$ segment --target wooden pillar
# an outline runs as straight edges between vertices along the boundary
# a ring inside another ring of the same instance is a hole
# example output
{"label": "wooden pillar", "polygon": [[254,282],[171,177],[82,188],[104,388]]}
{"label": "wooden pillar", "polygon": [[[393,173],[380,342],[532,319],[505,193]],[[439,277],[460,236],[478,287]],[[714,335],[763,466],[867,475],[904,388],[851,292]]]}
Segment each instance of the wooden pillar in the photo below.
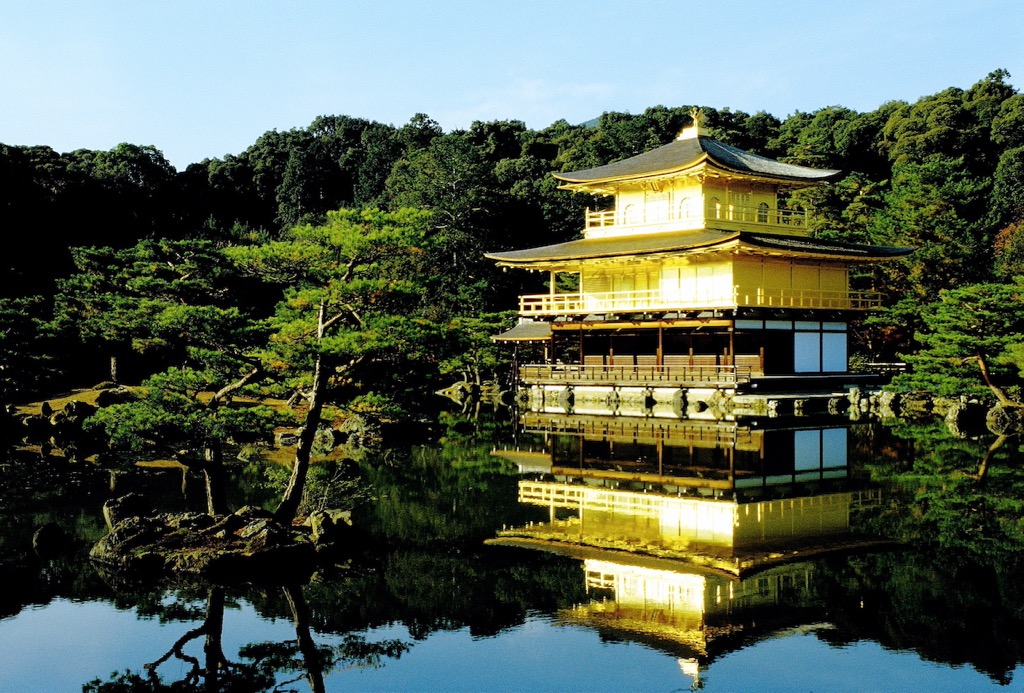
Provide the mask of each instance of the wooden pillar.
{"label": "wooden pillar", "polygon": [[513,393],[518,392],[519,372],[519,342],[513,342],[512,361],[512,381],[511,386]]}
{"label": "wooden pillar", "polygon": [[658,342],[656,354],[656,365],[659,366],[663,365],[663,358],[664,354],[663,345],[663,326],[659,325],[658,332]]}

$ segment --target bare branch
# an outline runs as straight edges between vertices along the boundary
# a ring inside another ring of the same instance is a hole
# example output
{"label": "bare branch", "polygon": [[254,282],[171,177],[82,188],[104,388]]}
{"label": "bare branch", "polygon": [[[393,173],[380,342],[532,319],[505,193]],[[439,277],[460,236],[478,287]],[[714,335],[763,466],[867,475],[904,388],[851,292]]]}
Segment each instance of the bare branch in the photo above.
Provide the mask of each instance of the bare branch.
{"label": "bare branch", "polygon": [[241,378],[234,382],[227,385],[213,395],[209,403],[209,407],[215,407],[226,397],[230,394],[238,390],[262,376],[263,372],[262,368],[257,366]]}

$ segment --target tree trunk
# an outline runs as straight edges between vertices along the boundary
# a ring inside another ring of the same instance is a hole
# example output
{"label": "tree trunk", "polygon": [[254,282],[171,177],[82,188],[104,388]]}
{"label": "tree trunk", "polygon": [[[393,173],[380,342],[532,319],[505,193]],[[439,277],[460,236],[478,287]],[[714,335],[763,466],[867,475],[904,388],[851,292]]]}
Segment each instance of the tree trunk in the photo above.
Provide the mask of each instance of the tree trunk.
{"label": "tree trunk", "polygon": [[[319,424],[326,394],[327,377],[323,354],[317,353],[314,365],[313,382],[308,398],[309,406],[299,435],[290,479],[280,502],[274,514],[277,521],[283,524],[290,524],[296,517],[302,498],[314,441]],[[321,343],[326,328],[325,315],[325,305],[321,303],[319,311],[317,338],[317,347]]]}
{"label": "tree trunk", "polygon": [[223,651],[222,642],[223,622],[225,603],[224,587],[214,586],[208,591],[206,620],[204,625],[205,635],[204,645],[205,665],[205,689],[211,691],[221,690],[219,682],[222,671],[226,669],[227,661]]}
{"label": "tree trunk", "polygon": [[225,515],[230,513],[226,497],[226,476],[223,463],[223,454],[219,443],[211,443],[205,448],[203,470],[206,490],[208,514],[213,515]]}
{"label": "tree trunk", "polygon": [[285,596],[291,611],[298,645],[306,666],[306,678],[312,693],[324,693],[326,689],[324,679],[323,665],[321,658],[311,634],[311,620],[308,606],[304,598],[301,587],[294,585],[288,585],[283,588]]}
{"label": "tree trunk", "polygon": [[999,435],[995,441],[990,445],[981,463],[977,472],[974,476],[980,483],[986,480],[988,470],[992,459],[996,451],[1000,449],[1007,440],[1009,436],[1005,435]]}
{"label": "tree trunk", "polygon": [[315,365],[313,386],[309,395],[309,408],[305,416],[303,425],[299,433],[291,475],[286,489],[274,514],[277,520],[283,524],[290,524],[296,517],[302,498],[306,477],[308,472],[315,435],[319,425],[324,402],[324,391],[326,387],[326,378],[323,374],[322,356],[317,356]]}
{"label": "tree trunk", "polygon": [[987,361],[984,355],[979,353],[974,357],[977,361],[983,378],[986,384],[996,397],[1000,404],[1007,406],[1013,406],[1020,407],[1022,403],[1016,402],[1009,398],[1003,390],[993,382],[988,368]]}

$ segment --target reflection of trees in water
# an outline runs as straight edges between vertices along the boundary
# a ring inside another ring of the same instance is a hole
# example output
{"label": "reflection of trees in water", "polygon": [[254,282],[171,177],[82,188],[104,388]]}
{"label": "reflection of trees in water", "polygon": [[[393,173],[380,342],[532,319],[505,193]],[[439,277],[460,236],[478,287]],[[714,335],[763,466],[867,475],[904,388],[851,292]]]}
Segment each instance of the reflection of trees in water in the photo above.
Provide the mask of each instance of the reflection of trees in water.
{"label": "reflection of trees in water", "polygon": [[[284,642],[254,642],[240,647],[237,661],[227,658],[221,643],[225,609],[237,604],[241,592],[220,587],[180,589],[170,601],[161,592],[146,586],[132,586],[110,580],[124,605],[138,605],[139,613],[164,621],[194,621],[199,623],[170,645],[163,656],[137,670],[116,674],[106,681],[95,680],[86,685],[86,692],[198,690],[219,691],[249,691],[270,690],[304,681],[314,693],[325,690],[325,679],[333,672],[352,667],[379,667],[407,652],[411,644],[395,639],[371,642],[362,634],[374,628],[402,624],[413,639],[424,639],[435,631],[467,628],[474,636],[493,635],[526,622],[529,613],[539,610],[553,611],[584,599],[585,589],[576,560],[515,550],[446,555],[428,551],[406,550],[389,552],[352,565],[300,587],[290,586],[267,590],[246,589],[244,596],[264,618],[289,617],[295,627],[295,638]],[[187,669],[176,682],[164,681],[161,675],[172,661],[183,662]],[[195,654],[196,644],[202,643],[202,654]]]}
{"label": "reflection of trees in water", "polygon": [[[40,575],[37,564],[8,591],[18,604],[43,603],[56,594],[95,599],[97,595],[140,616],[194,624],[186,641],[170,643],[162,661],[91,682],[89,691],[230,690],[271,690],[275,684],[322,690],[331,673],[352,666],[384,666],[410,646],[398,641],[368,642],[362,634],[379,627],[403,624],[415,640],[439,631],[467,628],[475,635],[494,635],[523,623],[532,611],[553,612],[588,600],[578,561],[524,550],[480,546],[481,538],[494,534],[493,516],[512,523],[533,519],[532,508],[521,508],[516,500],[517,477],[489,454],[490,445],[471,437],[464,445],[422,449],[396,462],[366,470],[381,500],[368,508],[359,527],[372,529],[377,542],[346,566],[297,589],[247,590],[178,589],[172,601],[156,585],[133,590],[116,583],[104,584],[82,557],[58,557],[45,565],[46,584],[33,581]],[[836,629],[819,631],[818,637],[839,644],[869,639],[895,649],[917,650],[926,660],[972,666],[1004,684],[1024,653],[1024,595],[1019,588],[1024,552],[1024,469],[1017,464],[1019,442],[1011,437],[995,447],[996,438],[955,439],[944,425],[902,423],[892,427],[857,427],[851,459],[856,474],[866,473],[890,489],[876,518],[863,518],[862,530],[883,529],[887,535],[928,549],[919,553],[900,552],[834,557],[816,567],[817,590]],[[256,642],[245,645],[233,661],[224,656],[220,640],[224,614],[243,597],[265,618],[292,618],[296,636],[284,642]],[[79,524],[78,540],[100,527],[98,518],[79,509],[96,501],[95,496],[45,506],[30,498],[13,506],[21,515],[0,515],[10,533],[0,532],[0,542],[31,542],[30,530],[40,519]],[[179,661],[186,667],[177,681],[162,681],[160,676]]]}
{"label": "reflection of trees in water", "polygon": [[829,620],[838,627],[818,635],[836,645],[851,644],[863,640],[873,640],[888,648],[916,651],[923,659],[957,666],[970,665],[1003,685],[1008,684],[1013,671],[1024,658],[1024,598],[1019,587],[1019,576],[1023,561],[1019,558],[986,565],[976,563],[955,552],[897,552],[866,555],[824,562],[818,572],[821,593],[829,605]]}
{"label": "reflection of trees in water", "polygon": [[1024,563],[1024,468],[1020,464],[1020,440],[1010,436],[955,437],[942,421],[899,421],[887,431],[887,445],[878,448],[866,466],[874,481],[887,485],[889,501],[876,516],[866,519],[868,525],[915,548],[906,552],[862,556],[826,563],[831,570],[833,617],[842,628],[831,632],[853,640],[870,637],[889,647],[915,650],[926,659],[957,665],[969,664],[1005,685],[1012,671],[1024,658],[1024,599],[1019,583]]}
{"label": "reflection of trees in water", "polygon": [[[94,680],[82,686],[85,693],[111,693],[117,691],[176,691],[199,690],[214,692],[276,690],[304,679],[313,693],[324,693],[324,676],[334,669],[351,666],[380,666],[387,658],[396,658],[409,649],[409,645],[398,640],[368,642],[360,635],[345,633],[338,644],[317,644],[312,635],[310,612],[301,588],[297,586],[283,586],[281,590],[295,628],[295,641],[250,643],[240,648],[238,656],[250,661],[231,661],[224,653],[222,641],[226,600],[224,587],[210,586],[208,590],[201,624],[179,637],[160,658],[143,666],[145,675],[130,671],[114,674],[109,681]],[[161,680],[160,667],[172,659],[187,664],[187,670],[178,682],[168,683]],[[186,648],[202,640],[202,656],[191,655]],[[276,683],[279,676],[293,677]]]}
{"label": "reflection of trees in water", "polygon": [[949,551],[959,551],[980,564],[989,564],[1000,557],[1024,550],[1024,526],[1018,520],[1024,513],[1024,468],[1020,463],[1020,442],[1016,437],[998,436],[963,438],[953,436],[941,421],[924,423],[902,422],[890,430],[903,454],[874,456],[866,465],[874,481],[887,485],[891,501],[873,521],[877,528],[892,538]]}

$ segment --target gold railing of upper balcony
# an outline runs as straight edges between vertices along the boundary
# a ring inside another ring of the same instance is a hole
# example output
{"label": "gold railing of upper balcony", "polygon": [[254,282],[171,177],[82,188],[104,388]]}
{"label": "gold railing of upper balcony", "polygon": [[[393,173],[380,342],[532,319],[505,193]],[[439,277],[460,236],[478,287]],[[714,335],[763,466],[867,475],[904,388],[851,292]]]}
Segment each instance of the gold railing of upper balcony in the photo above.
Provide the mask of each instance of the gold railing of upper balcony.
{"label": "gold railing of upper balcony", "polygon": [[599,211],[587,210],[585,216],[585,230],[591,230],[619,228],[626,229],[672,225],[684,229],[697,228],[713,222],[734,222],[751,227],[790,232],[805,232],[807,225],[806,215],[804,211],[773,208],[766,206],[719,205],[709,204],[703,209],[672,209],[662,206],[652,206],[645,208],[630,208]]}
{"label": "gold railing of upper balcony", "polygon": [[871,310],[881,307],[881,297],[878,292],[860,291],[836,291],[801,289],[748,289],[733,287],[731,291],[686,294],[658,290],[526,295],[520,296],[520,315],[541,316],[659,312],[698,309],[723,309],[741,307],[793,308],[848,310]]}

